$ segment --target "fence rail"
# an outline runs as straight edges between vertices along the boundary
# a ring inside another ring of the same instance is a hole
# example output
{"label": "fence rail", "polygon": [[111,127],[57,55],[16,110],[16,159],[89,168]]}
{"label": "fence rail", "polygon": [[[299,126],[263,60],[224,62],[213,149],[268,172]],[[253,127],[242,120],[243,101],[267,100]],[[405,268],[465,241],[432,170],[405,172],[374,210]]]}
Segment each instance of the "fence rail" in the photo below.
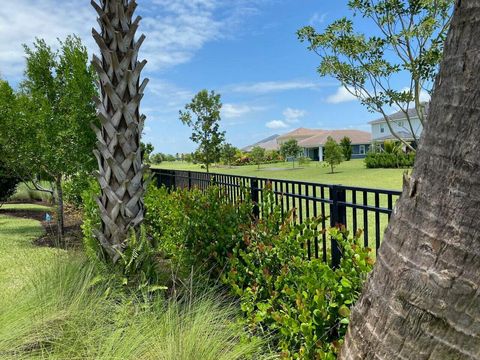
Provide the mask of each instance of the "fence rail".
{"label": "fence rail", "polygon": [[[261,217],[260,209],[258,205],[262,202],[265,191],[268,185],[273,192],[276,204],[280,206],[283,211],[296,210],[296,221],[301,223],[308,218],[323,215],[322,228],[342,224],[355,233],[359,229],[363,230],[363,246],[374,248],[378,251],[383,234],[392,213],[393,207],[401,192],[397,191],[338,185],[333,185],[310,182],[262,178],[224,174],[162,169],[152,169],[158,186],[186,189],[197,188],[205,190],[210,184],[215,184],[223,189],[229,200],[233,202],[243,199],[245,189],[249,192],[254,205],[253,212],[255,216]],[[308,257],[322,258],[326,263],[329,250],[334,267],[339,264],[341,254],[334,240],[327,243],[327,236],[324,232],[321,237],[315,240],[312,244],[307,244]]]}

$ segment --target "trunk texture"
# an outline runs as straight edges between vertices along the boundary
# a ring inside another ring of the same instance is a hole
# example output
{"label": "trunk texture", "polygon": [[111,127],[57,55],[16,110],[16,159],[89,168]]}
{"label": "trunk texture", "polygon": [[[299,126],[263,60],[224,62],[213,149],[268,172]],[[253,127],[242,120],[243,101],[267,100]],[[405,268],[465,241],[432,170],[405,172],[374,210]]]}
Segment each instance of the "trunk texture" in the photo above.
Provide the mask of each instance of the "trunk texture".
{"label": "trunk texture", "polygon": [[57,207],[58,205],[57,212],[58,210],[57,219],[57,226],[58,234],[57,236],[58,242],[57,246],[59,247],[64,245],[64,208],[63,195],[62,180],[62,176],[60,175],[56,178],[57,200]]}
{"label": "trunk texture", "polygon": [[144,170],[140,145],[140,138],[146,116],[139,114],[139,107],[147,81],[145,78],[140,86],[140,74],[146,63],[137,61],[138,51],[145,37],[143,34],[136,42],[135,35],[141,18],[137,17],[133,20],[133,15],[137,5],[135,0],[101,0],[99,5],[93,0],[92,5],[97,11],[101,28],[101,35],[93,28],[93,36],[101,51],[101,60],[94,55],[93,64],[98,73],[100,81],[101,99],[97,100],[98,114],[101,124],[101,129],[94,127],[98,139],[95,154],[99,164],[98,179],[102,192],[98,201],[102,223],[102,231],[97,231],[95,235],[115,263],[125,247],[125,242],[130,228],[137,230],[143,220],[144,214],[143,196],[145,191]]}
{"label": "trunk texture", "polygon": [[405,176],[403,193],[385,234],[376,265],[359,300],[353,309],[349,328],[340,359],[440,359],[480,359],[480,145],[480,2],[476,0],[458,0],[450,31],[447,38],[444,56],[436,82],[429,115],[422,137],[412,177]]}

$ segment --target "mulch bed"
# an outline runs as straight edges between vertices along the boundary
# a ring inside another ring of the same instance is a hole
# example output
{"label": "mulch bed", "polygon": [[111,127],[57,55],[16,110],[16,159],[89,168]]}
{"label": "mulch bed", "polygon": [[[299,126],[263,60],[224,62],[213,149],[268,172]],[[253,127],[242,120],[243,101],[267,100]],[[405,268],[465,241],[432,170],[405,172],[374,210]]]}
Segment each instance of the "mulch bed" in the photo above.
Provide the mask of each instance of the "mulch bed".
{"label": "mulch bed", "polygon": [[[36,246],[55,247],[58,232],[55,214],[55,212],[51,210],[52,219],[49,223],[45,221],[45,211],[25,210],[20,210],[4,209],[0,208],[0,215],[4,215],[21,218],[38,220],[41,223],[45,231],[44,235],[33,241]],[[81,213],[79,210],[66,205],[64,213],[65,217],[64,222],[64,236],[65,244],[67,249],[73,248],[77,248],[81,245],[82,237],[81,228],[82,220]],[[51,206],[51,204],[41,203],[34,203],[37,205]]]}

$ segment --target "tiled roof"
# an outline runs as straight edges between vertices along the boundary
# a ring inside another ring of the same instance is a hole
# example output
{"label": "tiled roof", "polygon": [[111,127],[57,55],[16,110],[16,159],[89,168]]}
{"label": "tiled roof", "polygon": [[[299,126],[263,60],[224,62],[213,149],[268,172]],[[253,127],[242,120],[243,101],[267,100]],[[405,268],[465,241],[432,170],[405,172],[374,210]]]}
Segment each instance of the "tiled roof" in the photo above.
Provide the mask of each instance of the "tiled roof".
{"label": "tiled roof", "polygon": [[319,134],[323,130],[314,129],[302,128],[298,128],[288,133],[282,135],[278,137],[278,140],[282,140],[292,138],[304,138],[315,135]]}
{"label": "tiled roof", "polygon": [[[404,112],[400,110],[388,116],[389,120],[393,120],[391,121],[405,119],[407,118]],[[414,117],[418,117],[417,113],[416,108],[410,108],[408,111],[408,116],[412,118]],[[383,117],[369,122],[369,124],[373,124],[384,123],[386,122],[384,118]],[[428,113],[429,107],[429,103],[425,103],[424,105],[425,105],[424,111],[426,116]]]}
{"label": "tiled roof", "polygon": [[369,144],[372,138],[370,133],[365,131],[355,130],[320,130],[319,134],[309,137],[299,142],[298,145],[302,147],[317,147],[325,144],[329,136],[333,138],[338,143],[344,136],[349,137],[353,144]]}

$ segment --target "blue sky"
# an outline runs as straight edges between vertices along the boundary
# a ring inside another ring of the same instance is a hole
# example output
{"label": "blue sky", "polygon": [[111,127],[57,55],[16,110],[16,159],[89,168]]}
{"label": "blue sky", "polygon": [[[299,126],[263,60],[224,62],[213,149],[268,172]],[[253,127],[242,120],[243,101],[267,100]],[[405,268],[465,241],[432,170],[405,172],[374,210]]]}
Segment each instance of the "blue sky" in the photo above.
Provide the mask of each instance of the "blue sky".
{"label": "blue sky", "polygon": [[[301,27],[309,24],[321,29],[337,18],[348,15],[347,0],[326,1],[318,0],[138,0],[138,13],[144,18],[139,31],[147,35],[141,55],[149,61],[143,75],[151,79],[141,109],[147,116],[144,141],[153,143],[156,151],[171,153],[193,151],[196,146],[189,140],[190,130],[179,121],[178,112],[201,89],[215,90],[223,96],[222,129],[226,131],[227,141],[240,148],[276,133],[282,133],[298,127],[369,130],[368,122],[379,116],[370,113],[331,78],[322,78],[315,72],[320,59],[297,40],[295,32]],[[87,0],[10,0],[0,8],[0,75],[15,85],[21,80],[24,65],[22,43],[31,43],[35,36],[44,38],[53,45],[56,39],[74,33],[82,37],[90,52],[97,51],[89,30],[96,25],[96,17]]]}

